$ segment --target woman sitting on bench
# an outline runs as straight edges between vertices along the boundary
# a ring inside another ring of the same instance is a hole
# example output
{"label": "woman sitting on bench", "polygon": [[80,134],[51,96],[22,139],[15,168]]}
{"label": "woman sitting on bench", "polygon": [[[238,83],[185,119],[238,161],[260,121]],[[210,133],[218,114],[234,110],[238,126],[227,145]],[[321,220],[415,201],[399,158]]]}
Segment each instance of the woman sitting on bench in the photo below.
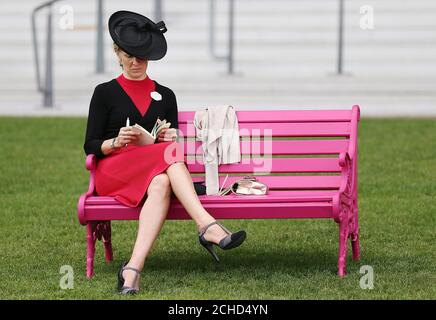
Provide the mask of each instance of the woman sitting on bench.
{"label": "woman sitting on bench", "polygon": [[[117,78],[96,86],[90,104],[84,148],[86,154],[94,154],[100,159],[95,173],[97,194],[101,196],[112,196],[121,203],[131,207],[143,206],[140,213],[138,234],[130,260],[122,265],[118,273],[118,291],[123,294],[133,294],[138,292],[140,280],[139,276],[147,256],[164,223],[169,208],[172,191],[195,222],[199,232],[199,242],[219,261],[212,245],[217,245],[222,249],[232,249],[242,244],[246,236],[245,230],[232,233],[216,221],[202,206],[195,191],[192,179],[184,161],[184,154],[176,139],[178,124],[176,98],[172,90],[150,79],[146,73],[149,60],[159,60],[166,54],[167,46],[163,33],[167,30],[163,22],[155,23],[142,15],[127,11],[117,11],[109,18],[109,30],[114,43],[114,49],[123,72]],[[172,128],[165,128],[158,134],[156,143],[142,145],[136,144],[139,133],[131,128],[130,124],[138,124],[150,132],[158,118],[171,123]]]}

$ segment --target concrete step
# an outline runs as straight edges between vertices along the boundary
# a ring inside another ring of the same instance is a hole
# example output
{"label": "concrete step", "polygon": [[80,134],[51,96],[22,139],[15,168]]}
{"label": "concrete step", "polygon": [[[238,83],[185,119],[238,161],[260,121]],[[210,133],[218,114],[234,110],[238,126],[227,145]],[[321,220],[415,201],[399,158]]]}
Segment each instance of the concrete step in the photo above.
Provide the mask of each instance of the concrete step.
{"label": "concrete step", "polygon": [[[240,28],[245,29],[252,28],[260,30],[273,30],[286,29],[301,30],[326,27],[337,26],[338,22],[338,18],[336,14],[332,13],[316,12],[303,15],[299,13],[268,15],[263,12],[259,12],[251,14],[235,16],[235,28]],[[379,13],[374,20],[374,30],[381,28],[388,28],[392,30],[400,29],[401,30],[413,28],[430,28],[435,26],[436,22],[434,18],[436,10],[424,11],[398,13],[387,11],[383,13]],[[181,28],[196,30],[205,28],[209,26],[209,21],[208,14],[206,11],[200,14],[187,13],[177,14],[173,17],[169,12],[165,22],[169,31]],[[16,15],[6,16],[0,21],[0,30],[6,30],[11,27],[18,32],[26,32],[31,25],[30,14],[21,13]],[[82,14],[74,13],[74,25],[80,28],[93,28],[96,24],[96,14],[91,12],[87,12]],[[344,25],[348,28],[360,28],[361,15],[357,10],[356,12],[348,13],[344,16]],[[225,28],[228,22],[226,13],[217,16],[216,21],[217,27]],[[37,27],[42,28],[46,26],[46,15],[41,13],[36,19]],[[53,12],[53,27],[59,27],[62,14]],[[106,27],[110,13],[104,16],[105,25]],[[263,24],[258,22],[263,20]]]}
{"label": "concrete step", "polygon": [[[434,94],[436,90],[436,76],[430,77],[367,77],[346,75],[342,76],[330,75],[303,77],[290,76],[286,77],[250,77],[239,74],[232,76],[216,76],[202,77],[198,74],[190,76],[182,74],[178,77],[161,75],[157,72],[153,75],[150,71],[150,77],[165,85],[187,94],[202,93],[217,94],[236,93],[264,95],[281,93],[299,95],[341,95],[356,94],[381,95],[385,93],[403,95],[411,95]],[[90,74],[80,77],[57,78],[55,89],[56,94],[64,94],[71,95],[88,93],[99,83],[107,81],[118,76],[121,72],[114,72],[101,75]],[[21,92],[31,93],[37,89],[34,81],[18,81],[18,79],[2,79],[0,90],[2,97],[17,95]]]}
{"label": "concrete step", "polygon": [[[436,117],[435,96],[415,98],[417,97],[394,97],[390,96],[376,97],[360,96],[338,97],[326,97],[322,96],[310,97],[280,96],[256,97],[229,96],[224,98],[221,96],[193,96],[177,95],[179,111],[191,111],[200,110],[208,106],[216,105],[231,104],[238,110],[266,110],[325,109],[349,109],[352,105],[359,104],[361,108],[361,116],[366,117],[395,116]],[[72,100],[69,98],[57,98],[55,108],[42,108],[40,100],[30,99],[26,101],[0,101],[0,115],[30,116],[77,116],[86,117],[89,109],[89,97]]]}
{"label": "concrete step", "polygon": [[[289,29],[267,30],[259,30],[248,28],[244,30],[240,29],[235,29],[235,41],[237,45],[245,44],[252,45],[255,43],[275,44],[281,47],[285,44],[326,43],[337,43],[338,33],[336,26],[331,26],[333,27],[316,30],[297,30]],[[418,30],[412,29],[393,30],[381,28],[375,31],[363,30],[355,27],[345,30],[344,37],[347,44],[366,44],[370,46],[382,43],[386,45],[406,44],[425,45],[429,43],[436,43],[436,31],[431,29]],[[53,33],[53,40],[56,46],[76,46],[85,43],[94,44],[97,30],[93,27],[92,29],[84,29],[78,28],[74,30],[63,30],[55,29]],[[209,39],[209,34],[206,28],[199,30],[185,30],[181,29],[168,32],[166,35],[172,46],[176,46],[185,47],[189,45],[195,45],[208,43]],[[5,33],[3,39],[11,48],[33,45],[33,37],[31,32],[12,31]],[[226,28],[217,28],[216,39],[219,45],[226,45],[228,36]],[[45,28],[41,28],[37,36],[39,45],[44,45],[46,41],[46,35]],[[105,32],[105,41],[111,43],[112,41],[107,30]],[[189,40],[183,41],[189,31]]]}
{"label": "concrete step", "polygon": [[[260,75],[277,76],[282,77],[294,74],[298,74],[302,76],[321,75],[335,72],[336,68],[336,61],[332,59],[331,63],[321,62],[313,62],[309,64],[302,63],[298,61],[284,63],[280,61],[272,61],[256,65],[251,62],[238,61],[235,65],[235,72],[250,76],[258,77]],[[435,74],[436,66],[434,63],[430,65],[427,61],[418,62],[400,65],[398,63],[390,64],[359,61],[355,62],[344,62],[344,72],[350,72],[356,75],[364,76],[368,75],[377,76],[389,76],[398,75],[409,76],[424,75],[429,76]],[[159,74],[168,75],[175,74],[188,75],[197,73],[207,75],[226,73],[227,67],[224,63],[195,62],[182,65],[176,65],[168,63],[150,66],[150,70],[156,70]],[[84,76],[85,71],[83,67],[78,67],[74,64],[63,65],[57,64],[54,68],[55,75],[61,81],[62,78],[77,77]],[[28,77],[31,77],[33,67],[25,64],[20,65],[12,64],[1,67],[4,73],[9,75],[13,73]],[[92,73],[94,68],[89,64],[88,73]],[[109,65],[108,68],[114,68]],[[107,70],[116,70],[116,68]]]}
{"label": "concrete step", "polygon": [[[260,11],[267,13],[289,13],[296,12],[305,13],[329,10],[337,10],[338,4],[338,0],[307,0],[303,1],[299,0],[271,0],[265,1],[259,0],[255,1],[251,0],[239,0],[235,2],[236,9],[249,13],[256,13]],[[352,0],[345,3],[345,10],[352,11],[364,5],[370,5],[382,12],[386,10],[394,12],[430,10],[436,9],[435,1],[429,0],[420,0],[419,3],[415,0],[402,0],[400,4],[395,0],[385,0],[381,1],[371,0]],[[164,12],[183,12],[188,11],[198,13],[203,12],[209,5],[208,1],[194,0],[186,0],[182,1],[174,0],[165,0],[163,3]],[[123,9],[151,13],[153,9],[153,0],[124,0],[122,7],[117,0],[105,0],[105,7],[107,11],[114,11]],[[14,3],[14,6],[9,6],[4,3],[0,7],[7,14],[17,14],[26,10],[31,10],[38,5],[45,1],[40,0],[21,0]],[[59,7],[66,4],[72,5],[76,12],[87,12],[95,10],[95,4],[87,0],[75,0],[74,2],[62,1],[58,2],[54,7]],[[225,10],[227,7],[227,1],[218,1],[216,6],[218,10]]]}
{"label": "concrete step", "polygon": [[[238,27],[250,26],[261,29],[266,27],[258,21],[264,21],[269,28],[291,27],[301,29],[307,27],[337,25],[338,0],[290,1],[236,1],[236,2],[235,22]],[[362,15],[358,12],[362,5],[372,5],[374,9],[376,27],[388,27],[409,28],[415,26],[426,26],[430,27],[435,25],[434,15],[436,11],[435,1],[402,1],[400,6],[397,1],[388,1],[348,1],[345,7],[345,24],[351,26],[358,26]],[[171,24],[179,26],[189,27],[193,29],[206,26],[208,22],[208,1],[173,1],[165,1],[165,20],[171,31]],[[2,4],[1,11],[0,30],[13,26],[15,30],[25,30],[30,24],[30,15],[34,6],[20,2],[16,2],[13,6]],[[70,3],[61,1],[54,6],[53,11],[55,23],[57,26],[62,15],[60,8],[66,5],[71,5],[74,10],[74,20],[79,25],[95,26],[96,5],[87,1],[76,1]],[[106,1],[105,16],[105,21],[107,21],[111,13],[117,10],[124,9],[142,12],[147,11],[146,15],[152,17],[151,0],[145,6],[138,5],[138,1],[123,1],[122,8],[117,1]],[[217,24],[227,24],[227,5],[218,5],[216,15]],[[40,11],[38,18],[39,23],[45,24],[45,11]]]}
{"label": "concrete step", "polygon": [[[234,50],[235,61],[241,61],[257,63],[264,63],[266,57],[270,60],[280,61],[286,64],[287,62],[328,63],[337,58],[337,45],[321,45],[309,47],[293,46],[285,46],[281,48],[274,48],[260,45],[255,48],[244,46],[236,46]],[[368,62],[392,64],[401,63],[427,62],[431,63],[436,61],[436,42],[425,48],[409,46],[387,47],[376,48],[369,46],[345,46],[344,51],[344,58],[350,62]],[[215,63],[207,45],[185,48],[175,47],[170,44],[167,55],[160,61],[164,64],[171,63],[207,62]],[[76,63],[80,61],[80,65],[87,68],[94,63],[95,55],[95,46],[83,46],[76,49],[57,45],[54,49],[53,57],[56,64],[61,63]],[[33,63],[33,50],[22,50],[16,48],[6,51],[0,51],[0,61],[4,61],[5,65],[18,65],[25,63]],[[117,60],[110,44],[106,44],[104,48],[106,64],[112,64]],[[45,58],[45,47],[39,47],[41,63]],[[225,53],[226,46],[219,46],[215,49],[221,54]]]}

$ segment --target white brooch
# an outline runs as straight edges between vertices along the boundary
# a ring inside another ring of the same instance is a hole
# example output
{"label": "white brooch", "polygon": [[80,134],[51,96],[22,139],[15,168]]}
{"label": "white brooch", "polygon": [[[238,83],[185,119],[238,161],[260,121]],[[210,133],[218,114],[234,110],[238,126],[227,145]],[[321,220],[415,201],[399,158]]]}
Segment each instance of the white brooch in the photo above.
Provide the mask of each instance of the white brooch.
{"label": "white brooch", "polygon": [[162,98],[161,94],[155,91],[152,91],[150,94],[151,98],[154,100],[158,101],[162,100]]}

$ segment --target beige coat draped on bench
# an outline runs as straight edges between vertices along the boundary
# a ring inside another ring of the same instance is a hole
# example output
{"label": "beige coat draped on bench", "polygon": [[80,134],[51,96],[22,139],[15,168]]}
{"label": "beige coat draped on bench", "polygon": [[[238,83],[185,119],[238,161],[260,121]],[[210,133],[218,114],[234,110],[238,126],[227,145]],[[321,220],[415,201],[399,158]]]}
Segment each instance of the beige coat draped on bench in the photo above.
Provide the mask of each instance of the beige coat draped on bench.
{"label": "beige coat draped on bench", "polygon": [[219,164],[227,164],[241,162],[240,141],[238,120],[233,106],[214,106],[209,107],[204,110],[196,111],[194,118],[194,125],[196,129],[196,137],[202,142],[203,156],[203,162],[205,166],[205,172],[206,194],[211,195],[217,194],[219,189],[218,168]]}

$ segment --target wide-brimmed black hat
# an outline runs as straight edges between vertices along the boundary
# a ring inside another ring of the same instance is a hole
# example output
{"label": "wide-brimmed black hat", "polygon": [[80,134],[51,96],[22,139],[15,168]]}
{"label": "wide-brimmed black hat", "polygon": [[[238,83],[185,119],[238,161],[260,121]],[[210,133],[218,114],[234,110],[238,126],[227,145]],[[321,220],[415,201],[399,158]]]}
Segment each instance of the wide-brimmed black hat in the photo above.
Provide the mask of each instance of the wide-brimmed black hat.
{"label": "wide-brimmed black hat", "polygon": [[163,34],[167,31],[165,24],[163,21],[156,23],[144,16],[134,12],[126,11],[117,11],[110,16],[108,24],[110,34],[115,44],[119,46],[124,51],[130,55],[143,59],[150,60],[158,60],[165,56],[167,49],[167,44]]}

